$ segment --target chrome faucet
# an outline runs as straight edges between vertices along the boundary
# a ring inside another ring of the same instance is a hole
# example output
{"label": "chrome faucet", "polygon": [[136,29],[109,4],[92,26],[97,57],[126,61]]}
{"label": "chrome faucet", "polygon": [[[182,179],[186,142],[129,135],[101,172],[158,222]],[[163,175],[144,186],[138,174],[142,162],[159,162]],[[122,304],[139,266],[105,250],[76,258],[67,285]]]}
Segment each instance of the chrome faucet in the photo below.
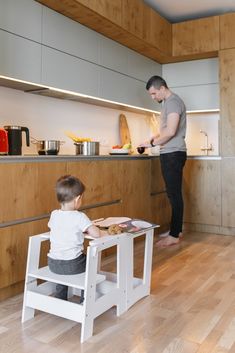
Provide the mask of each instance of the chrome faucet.
{"label": "chrome faucet", "polygon": [[206,141],[205,146],[200,148],[202,152],[203,151],[207,153],[205,154],[208,155],[210,150],[211,152],[213,149],[213,147],[211,143],[209,145],[208,142],[208,135],[206,131],[200,130],[200,133],[204,134]]}

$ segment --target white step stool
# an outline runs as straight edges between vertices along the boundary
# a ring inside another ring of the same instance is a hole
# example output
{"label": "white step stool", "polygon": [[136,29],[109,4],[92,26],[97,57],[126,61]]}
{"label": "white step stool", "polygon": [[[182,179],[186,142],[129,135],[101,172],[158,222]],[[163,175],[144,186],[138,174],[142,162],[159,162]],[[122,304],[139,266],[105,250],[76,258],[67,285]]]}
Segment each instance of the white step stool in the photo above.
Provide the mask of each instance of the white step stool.
{"label": "white step stool", "polygon": [[[22,323],[34,317],[35,309],[39,310],[81,323],[81,342],[83,342],[92,336],[94,319],[98,316],[112,307],[116,306],[118,316],[127,310],[126,295],[126,283],[125,276],[119,274],[125,273],[126,262],[125,251],[125,233],[119,236],[98,238],[90,242],[87,248],[87,253],[86,272],[81,274],[73,275],[59,275],[51,272],[48,267],[39,268],[40,251],[42,242],[49,239],[49,233],[45,233],[30,237],[29,242],[24,294],[22,317]],[[115,280],[109,279],[107,280],[105,275],[98,273],[99,259],[102,251],[113,246],[117,246],[117,275]],[[56,298],[51,296],[55,291],[56,284],[62,284],[69,287],[69,297],[84,289],[84,303],[80,304]],[[46,281],[38,285],[38,279]]]}

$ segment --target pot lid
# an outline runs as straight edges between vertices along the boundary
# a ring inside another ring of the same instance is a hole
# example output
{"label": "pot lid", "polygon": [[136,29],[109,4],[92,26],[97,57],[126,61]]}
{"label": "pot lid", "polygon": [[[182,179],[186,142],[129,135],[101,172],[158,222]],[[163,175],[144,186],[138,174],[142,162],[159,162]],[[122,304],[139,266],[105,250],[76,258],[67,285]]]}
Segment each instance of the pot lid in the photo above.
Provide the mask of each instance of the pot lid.
{"label": "pot lid", "polygon": [[10,125],[8,126],[4,126],[4,130],[5,129],[11,130],[10,129],[20,130],[23,128],[20,126]]}

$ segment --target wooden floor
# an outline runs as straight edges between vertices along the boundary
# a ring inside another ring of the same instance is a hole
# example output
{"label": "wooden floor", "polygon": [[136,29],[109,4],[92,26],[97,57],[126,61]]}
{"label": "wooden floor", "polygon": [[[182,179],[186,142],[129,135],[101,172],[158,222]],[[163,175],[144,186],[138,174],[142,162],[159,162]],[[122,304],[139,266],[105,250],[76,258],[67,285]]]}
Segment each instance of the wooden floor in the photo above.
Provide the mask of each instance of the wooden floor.
{"label": "wooden floor", "polygon": [[[43,313],[38,313],[35,318],[22,325],[20,321],[22,304],[22,294],[0,304],[0,353],[80,353],[179,353],[227,353],[235,352],[235,237],[203,234],[204,233],[188,233],[180,244],[169,249],[154,249],[151,295],[140,301],[118,319],[115,315],[115,309],[110,310],[95,320],[94,331],[94,336],[82,345],[80,343],[80,325],[73,322]],[[142,244],[137,244],[135,272],[139,272],[143,258]],[[106,266],[112,268],[112,260],[108,259]]]}

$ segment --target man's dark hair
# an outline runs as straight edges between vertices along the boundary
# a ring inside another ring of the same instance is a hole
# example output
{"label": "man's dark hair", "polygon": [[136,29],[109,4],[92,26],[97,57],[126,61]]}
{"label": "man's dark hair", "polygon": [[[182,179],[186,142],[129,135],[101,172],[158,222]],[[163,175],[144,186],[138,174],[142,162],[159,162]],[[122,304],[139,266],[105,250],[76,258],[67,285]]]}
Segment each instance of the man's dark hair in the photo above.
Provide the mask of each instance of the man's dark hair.
{"label": "man's dark hair", "polygon": [[157,89],[160,89],[161,86],[165,86],[163,87],[168,88],[166,81],[161,77],[159,76],[152,76],[148,81],[146,85],[146,90],[149,90],[152,86]]}
{"label": "man's dark hair", "polygon": [[83,183],[77,178],[73,176],[69,175],[66,175],[59,178],[56,183],[56,191],[57,199],[59,203],[69,202],[71,201],[78,196],[83,194],[85,190],[85,187]]}

